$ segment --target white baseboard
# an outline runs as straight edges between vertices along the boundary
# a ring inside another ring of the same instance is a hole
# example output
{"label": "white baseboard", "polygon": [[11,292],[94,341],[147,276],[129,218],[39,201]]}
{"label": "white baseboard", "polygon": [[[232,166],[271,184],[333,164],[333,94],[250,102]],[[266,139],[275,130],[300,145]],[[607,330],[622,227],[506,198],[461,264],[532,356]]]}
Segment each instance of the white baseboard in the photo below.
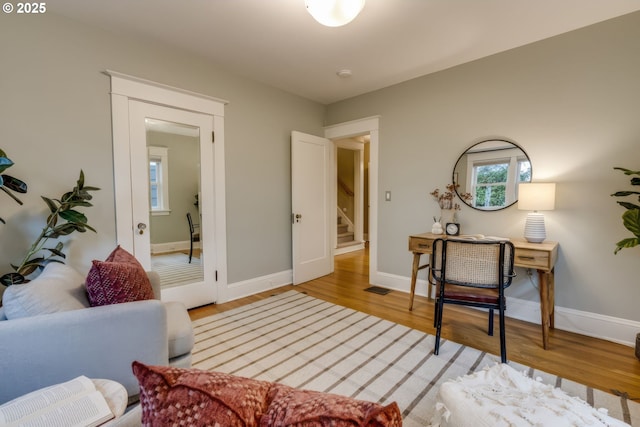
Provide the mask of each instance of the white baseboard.
{"label": "white baseboard", "polygon": [[[640,322],[562,307],[555,306],[555,328],[588,336],[606,340],[629,346],[634,347],[636,334],[640,332]],[[506,312],[507,316],[513,318],[540,325],[541,324],[540,307],[538,302],[509,297],[507,301],[508,307]],[[370,280],[371,284],[382,286],[409,294],[410,288],[410,278],[386,273],[377,272],[374,278]],[[418,280],[416,284],[416,295],[427,296],[427,280]]]}
{"label": "white baseboard", "polygon": [[293,280],[293,274],[292,270],[287,270],[285,271],[230,284],[227,286],[226,301],[230,301],[238,299],[258,293],[277,288],[283,286],[292,284]]}
{"label": "white baseboard", "polygon": [[[189,250],[190,246],[189,241],[179,241],[175,242],[170,242],[155,244],[151,244],[151,254],[154,255],[179,251]],[[200,242],[194,242],[194,248],[199,248]]]}
{"label": "white baseboard", "polygon": [[362,242],[361,243],[357,243],[352,245],[342,247],[338,247],[334,249],[334,256],[351,252],[364,249],[366,243]]}

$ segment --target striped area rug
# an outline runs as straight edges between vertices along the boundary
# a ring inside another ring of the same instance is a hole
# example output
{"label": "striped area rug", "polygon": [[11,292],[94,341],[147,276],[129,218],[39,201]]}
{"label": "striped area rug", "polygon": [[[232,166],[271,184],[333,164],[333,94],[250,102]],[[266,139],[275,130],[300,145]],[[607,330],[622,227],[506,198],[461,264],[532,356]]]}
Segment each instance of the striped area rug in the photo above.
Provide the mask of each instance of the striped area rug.
{"label": "striped area rug", "polygon": [[161,287],[166,288],[191,283],[204,281],[204,276],[203,269],[199,258],[193,257],[191,263],[188,262],[188,255],[181,253],[173,253],[169,254],[155,255],[151,257],[151,269],[159,274],[160,278]]}
{"label": "striped area rug", "polygon": [[[408,427],[428,425],[434,410],[436,394],[441,383],[499,363],[499,357],[446,340],[441,341],[440,355],[433,356],[434,336],[382,319],[320,300],[295,291],[289,291],[236,309],[194,321],[196,340],[193,356],[193,364],[196,368],[224,372],[241,376],[283,383],[295,387],[339,394],[384,404],[396,401],[403,413],[404,425]],[[640,404],[518,364],[510,361],[510,366],[544,382],[561,388],[571,395],[579,397],[597,408],[608,408],[609,415],[640,427]]]}

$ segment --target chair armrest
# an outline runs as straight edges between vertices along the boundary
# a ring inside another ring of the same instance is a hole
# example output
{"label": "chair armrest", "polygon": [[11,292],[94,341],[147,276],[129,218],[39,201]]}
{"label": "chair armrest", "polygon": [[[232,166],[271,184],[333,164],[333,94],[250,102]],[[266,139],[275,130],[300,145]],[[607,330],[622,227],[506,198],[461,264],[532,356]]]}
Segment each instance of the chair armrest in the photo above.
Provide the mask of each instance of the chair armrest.
{"label": "chair armrest", "polygon": [[101,378],[117,381],[126,388],[130,397],[139,394],[138,383],[132,372],[131,365],[135,359],[148,364],[164,365],[168,364],[167,331],[167,319],[164,304],[156,300],[149,300],[75,310],[12,320],[0,321],[0,376],[2,383],[0,390],[0,404],[29,392],[83,375],[92,378]]}

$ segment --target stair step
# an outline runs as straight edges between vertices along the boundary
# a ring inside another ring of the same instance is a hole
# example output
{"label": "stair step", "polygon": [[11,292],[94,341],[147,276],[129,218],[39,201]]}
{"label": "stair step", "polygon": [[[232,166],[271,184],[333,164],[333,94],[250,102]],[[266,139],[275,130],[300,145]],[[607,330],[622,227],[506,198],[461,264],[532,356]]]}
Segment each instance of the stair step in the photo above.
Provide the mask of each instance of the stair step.
{"label": "stair step", "polygon": [[339,233],[338,236],[338,243],[344,243],[354,241],[354,233],[352,232],[348,232],[344,233]]}
{"label": "stair step", "polygon": [[338,234],[340,234],[348,232],[348,225],[346,224],[339,224],[337,228],[338,232]]}

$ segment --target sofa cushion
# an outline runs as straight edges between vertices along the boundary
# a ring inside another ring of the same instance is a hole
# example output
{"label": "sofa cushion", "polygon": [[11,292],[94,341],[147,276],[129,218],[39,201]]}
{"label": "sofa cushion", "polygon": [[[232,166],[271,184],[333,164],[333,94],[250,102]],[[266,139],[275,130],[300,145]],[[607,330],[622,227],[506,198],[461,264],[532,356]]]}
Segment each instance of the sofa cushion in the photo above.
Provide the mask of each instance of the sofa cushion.
{"label": "sofa cushion", "polygon": [[268,392],[270,388],[270,383],[256,380],[236,377],[227,374],[190,369],[186,369],[158,366],[147,366],[138,362],[133,362],[133,371],[140,384],[140,400],[142,408],[142,426],[169,425],[200,425],[241,426],[257,426],[260,418],[266,409]]}
{"label": "sofa cushion", "polygon": [[150,281],[143,267],[132,254],[118,246],[104,261],[94,260],[86,280],[86,289],[91,306],[97,306],[129,302],[142,300],[153,299],[154,295]]}
{"label": "sofa cushion", "polygon": [[85,278],[73,268],[61,263],[49,263],[38,277],[25,284],[12,285],[7,288],[3,295],[3,306],[6,318],[11,319],[85,308],[90,306],[83,283]]}
{"label": "sofa cushion", "polygon": [[190,353],[194,345],[194,338],[193,327],[187,309],[181,302],[169,302],[164,303],[167,312],[168,338],[168,347],[169,359],[186,354]]}
{"label": "sofa cushion", "polygon": [[274,384],[269,394],[269,405],[267,411],[261,420],[260,427],[276,426],[341,427],[366,426],[372,427],[393,426],[402,427],[402,420],[400,411],[395,401],[385,407],[376,403],[358,400],[343,396],[307,390],[300,390],[281,384]]}

